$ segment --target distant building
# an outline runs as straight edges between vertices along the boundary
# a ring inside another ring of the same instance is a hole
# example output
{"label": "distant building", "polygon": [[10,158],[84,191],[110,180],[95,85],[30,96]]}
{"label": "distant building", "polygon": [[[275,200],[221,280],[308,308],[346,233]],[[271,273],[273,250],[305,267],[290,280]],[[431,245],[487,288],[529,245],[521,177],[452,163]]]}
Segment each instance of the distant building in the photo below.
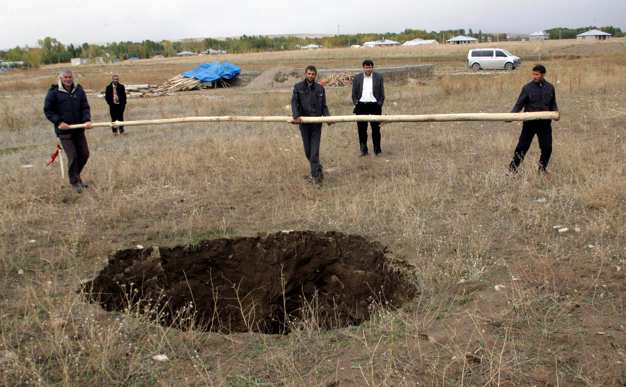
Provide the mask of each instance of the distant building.
{"label": "distant building", "polygon": [[544,41],[549,39],[549,34],[545,31],[538,31],[529,35],[528,39],[530,40],[528,41]]}
{"label": "distant building", "polygon": [[380,47],[395,46],[399,46],[400,44],[401,43],[383,38],[382,39],[378,41],[372,41],[363,43],[363,47]]}
{"label": "distant building", "polygon": [[201,52],[201,54],[206,55],[224,54],[228,53],[227,52],[223,50],[219,50],[209,49],[208,50]]}
{"label": "distant building", "polygon": [[462,36],[457,36],[453,38],[446,41],[449,44],[476,44],[478,43],[478,39],[472,37]]}
{"label": "distant building", "polygon": [[196,55],[195,53],[188,51],[184,51],[179,53],[178,52],[177,56],[185,57],[186,56],[192,56]]}
{"label": "distant building", "polygon": [[308,45],[299,47],[301,48],[299,49],[306,50],[317,49],[324,48],[323,46],[314,44],[310,44]]}
{"label": "distant building", "polygon": [[587,31],[587,32],[576,35],[578,41],[591,41],[606,40],[610,40],[612,35],[612,34],[604,32],[599,30],[593,29],[594,30]]}
{"label": "distant building", "polygon": [[401,45],[404,46],[410,46],[429,45],[437,45],[440,43],[436,40],[425,40],[423,39],[417,38],[406,42]]}
{"label": "distant building", "polygon": [[73,66],[86,65],[87,63],[87,59],[85,58],[72,58],[71,61],[71,65]]}
{"label": "distant building", "polygon": [[351,45],[351,48],[362,48],[362,46],[357,44],[353,45]]}
{"label": "distant building", "polygon": [[151,58],[154,59],[161,59],[166,58],[162,55],[155,55]]}

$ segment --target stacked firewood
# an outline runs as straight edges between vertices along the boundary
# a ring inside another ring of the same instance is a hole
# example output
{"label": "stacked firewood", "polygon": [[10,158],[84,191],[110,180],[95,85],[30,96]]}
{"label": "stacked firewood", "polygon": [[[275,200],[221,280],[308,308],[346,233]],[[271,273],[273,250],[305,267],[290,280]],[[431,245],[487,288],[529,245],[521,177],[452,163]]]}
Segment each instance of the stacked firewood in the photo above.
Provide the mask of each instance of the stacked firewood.
{"label": "stacked firewood", "polygon": [[328,86],[343,87],[352,85],[355,73],[347,72],[339,72],[321,77],[320,84],[322,81],[324,86]]}
{"label": "stacked firewood", "polygon": [[185,91],[194,89],[199,87],[201,84],[200,80],[193,78],[188,78],[180,74],[168,80],[162,84],[155,90],[152,92],[160,95],[172,93],[179,91]]}

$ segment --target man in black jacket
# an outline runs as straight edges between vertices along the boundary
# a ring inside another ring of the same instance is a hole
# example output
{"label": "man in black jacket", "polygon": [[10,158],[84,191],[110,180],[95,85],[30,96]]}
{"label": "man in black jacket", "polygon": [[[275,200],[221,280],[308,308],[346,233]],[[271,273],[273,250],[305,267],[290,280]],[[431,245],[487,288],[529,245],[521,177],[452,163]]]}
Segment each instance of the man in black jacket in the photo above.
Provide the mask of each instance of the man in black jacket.
{"label": "man in black jacket", "polygon": [[[307,66],[305,74],[305,80],[296,84],[293,91],[291,102],[293,118],[293,124],[299,124],[299,126],[304,146],[305,154],[310,163],[311,182],[314,186],[318,186],[324,180],[323,168],[320,163],[319,150],[321,140],[322,124],[303,124],[301,117],[309,117],[330,116],[329,110],[326,104],[326,97],[324,87],[314,81],[317,73],[315,66]],[[329,121],[328,126],[335,122]]]}
{"label": "man in black jacket", "polygon": [[[373,72],[374,63],[370,60],[363,61],[363,68],[364,72],[355,75],[353,82],[352,93],[352,100],[355,107],[353,112],[357,115],[382,115],[382,107],[385,99],[383,77],[381,74]],[[367,132],[368,122],[357,122],[360,146],[360,156],[366,156],[368,153],[367,141],[368,137]],[[373,147],[375,155],[380,157],[382,154],[381,145],[380,122],[371,122]]]}
{"label": "man in black jacket", "polygon": [[81,180],[80,174],[89,157],[89,150],[85,134],[85,129],[70,129],[68,125],[85,124],[87,129],[92,129],[89,105],[84,90],[74,79],[72,70],[65,68],[60,72],[58,85],[52,85],[47,94],[44,105],[44,112],[46,116],[54,125],[56,135],[60,140],[68,159],[68,174],[70,183],[78,194],[88,185]]}
{"label": "man in black jacket", "polygon": [[[536,65],[533,69],[533,81],[523,86],[520,96],[511,113],[519,113],[523,108],[525,112],[558,111],[555,94],[555,89],[553,85],[545,80],[546,68],[542,65]],[[551,120],[536,120],[534,121],[524,121],[522,131],[515,152],[514,157],[509,167],[510,172],[517,172],[519,166],[523,160],[536,134],[541,152],[539,163],[539,173],[545,173],[552,151],[552,135]],[[560,115],[559,116],[555,121],[559,121]]]}
{"label": "man in black jacket", "polygon": [[[114,75],[112,78],[112,82],[105,88],[105,99],[109,107],[112,122],[124,120],[123,116],[127,99],[124,85],[120,84],[118,75]],[[118,128],[112,127],[113,134],[117,136]],[[119,126],[119,131],[121,134],[125,134],[123,126]]]}

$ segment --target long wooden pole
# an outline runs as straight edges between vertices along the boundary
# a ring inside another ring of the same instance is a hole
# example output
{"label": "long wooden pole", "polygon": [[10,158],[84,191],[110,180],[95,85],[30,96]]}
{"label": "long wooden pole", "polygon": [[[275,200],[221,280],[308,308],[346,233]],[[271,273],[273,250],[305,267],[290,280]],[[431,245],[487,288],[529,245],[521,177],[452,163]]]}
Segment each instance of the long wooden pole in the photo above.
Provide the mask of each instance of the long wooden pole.
{"label": "long wooden pole", "polygon": [[[380,116],[370,115],[331,116],[321,117],[302,117],[302,123],[326,123],[330,121],[337,122],[378,122],[382,123],[405,122],[435,122],[458,121],[516,121],[549,120],[558,119],[559,112],[534,112],[532,113],[474,113],[452,114],[406,115],[384,115]],[[96,123],[92,123],[92,127],[110,127],[185,123],[204,122],[274,122],[293,123],[293,118],[289,116],[214,116],[212,117],[188,117],[150,120]],[[70,129],[86,128],[84,124],[70,125]]]}

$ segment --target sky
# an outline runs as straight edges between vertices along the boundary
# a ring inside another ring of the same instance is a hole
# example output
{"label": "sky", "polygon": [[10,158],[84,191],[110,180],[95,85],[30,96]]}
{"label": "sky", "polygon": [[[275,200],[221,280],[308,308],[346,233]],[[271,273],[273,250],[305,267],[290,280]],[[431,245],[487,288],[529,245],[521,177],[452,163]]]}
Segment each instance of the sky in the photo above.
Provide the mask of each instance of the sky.
{"label": "sky", "polygon": [[626,0],[545,0],[533,2],[496,0],[448,0],[442,3],[437,1],[395,0],[384,1],[366,0],[324,0],[305,2],[290,0],[243,0],[226,2],[191,0],[120,0],[69,2],[42,0],[1,0],[0,13],[0,49],[37,45],[38,40],[49,36],[64,44],[101,44],[124,41],[139,42],[145,40],[157,41],[190,38],[220,37],[248,35],[338,34],[401,32],[407,28],[434,31],[463,28],[492,33],[525,34],[556,27],[614,26],[626,31]]}

